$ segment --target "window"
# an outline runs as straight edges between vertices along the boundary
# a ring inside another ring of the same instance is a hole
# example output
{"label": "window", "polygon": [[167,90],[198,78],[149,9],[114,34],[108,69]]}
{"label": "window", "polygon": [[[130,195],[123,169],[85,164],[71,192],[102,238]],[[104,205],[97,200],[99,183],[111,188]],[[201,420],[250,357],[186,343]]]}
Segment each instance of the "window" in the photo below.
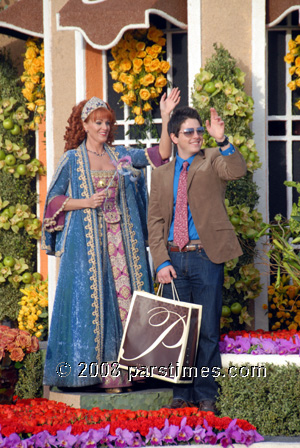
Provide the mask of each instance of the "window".
{"label": "window", "polygon": [[[168,80],[170,81],[172,86],[176,86],[180,88],[181,92],[181,105],[188,105],[188,78],[187,55],[187,36],[186,31],[176,27],[159,16],[151,14],[150,18],[151,24],[164,31],[167,40],[165,49],[166,53],[166,58],[169,62],[171,67],[167,75]],[[129,109],[120,99],[120,95],[112,89],[113,81],[109,73],[109,68],[106,63],[107,95],[107,101],[115,111],[118,125],[118,130],[114,144],[119,145],[131,146],[136,144],[136,139],[132,132],[133,120],[128,120],[129,113]],[[161,121],[159,109],[159,104],[153,104],[153,119],[159,136],[161,132]],[[144,144],[149,146],[157,144],[157,138],[152,135],[148,135],[148,139],[140,141]],[[113,59],[110,51],[107,51],[107,63]]]}
{"label": "window", "polygon": [[283,58],[288,52],[288,43],[290,39],[294,39],[300,32],[299,22],[300,23],[299,11],[294,11],[278,24],[271,28],[268,33],[268,129],[267,129],[269,164],[269,217],[271,221],[277,213],[281,213],[284,217],[289,217],[291,212],[292,203],[298,201],[297,192],[282,183],[286,180],[300,181],[300,110],[293,105],[296,100],[297,95],[286,86],[291,79],[288,69],[289,65],[285,63]]}

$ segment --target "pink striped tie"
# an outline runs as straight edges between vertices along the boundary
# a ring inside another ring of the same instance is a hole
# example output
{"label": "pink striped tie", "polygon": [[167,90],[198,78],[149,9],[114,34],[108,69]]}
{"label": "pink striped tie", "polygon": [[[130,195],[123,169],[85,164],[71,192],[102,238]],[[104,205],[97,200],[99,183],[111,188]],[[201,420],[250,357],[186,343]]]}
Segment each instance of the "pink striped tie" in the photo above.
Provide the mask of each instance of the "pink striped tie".
{"label": "pink striped tie", "polygon": [[175,213],[174,228],[174,235],[173,239],[175,244],[179,246],[180,249],[184,248],[189,241],[188,224],[188,213],[187,190],[187,181],[188,173],[187,169],[189,162],[185,161],[183,164],[179,179],[177,194]]}

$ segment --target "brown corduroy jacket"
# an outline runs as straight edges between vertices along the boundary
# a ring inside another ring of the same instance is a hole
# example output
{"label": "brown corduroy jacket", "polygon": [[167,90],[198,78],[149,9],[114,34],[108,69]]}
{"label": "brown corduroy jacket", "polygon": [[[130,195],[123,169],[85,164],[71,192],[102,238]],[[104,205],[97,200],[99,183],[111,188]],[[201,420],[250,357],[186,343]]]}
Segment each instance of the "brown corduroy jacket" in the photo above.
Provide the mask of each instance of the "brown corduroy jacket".
{"label": "brown corduroy jacket", "polygon": [[[242,251],[233,227],[228,217],[224,200],[227,181],[237,179],[245,175],[247,170],[246,162],[238,150],[227,156],[222,156],[218,148],[208,148],[200,151],[195,157],[188,171],[188,201],[195,226],[205,251],[210,260],[215,263],[222,263],[241,255]],[[150,198],[149,202],[148,217],[149,246],[155,269],[161,264],[170,259],[167,248],[167,244],[173,211],[173,185],[175,165],[175,157],[171,162],[156,169],[152,173]]]}

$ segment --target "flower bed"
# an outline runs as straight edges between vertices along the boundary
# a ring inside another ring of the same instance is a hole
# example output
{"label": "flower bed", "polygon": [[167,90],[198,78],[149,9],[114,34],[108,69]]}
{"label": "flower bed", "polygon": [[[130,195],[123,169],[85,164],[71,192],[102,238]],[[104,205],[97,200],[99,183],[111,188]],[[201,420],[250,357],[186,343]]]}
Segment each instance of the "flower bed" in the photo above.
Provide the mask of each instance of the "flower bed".
{"label": "flower bed", "polygon": [[227,335],[223,334],[219,344],[221,353],[228,354],[230,353],[235,354],[249,354],[256,355],[267,354],[290,355],[300,354],[300,333],[295,330],[284,330],[272,332],[260,330],[254,331],[230,331]]}
{"label": "flower bed", "polygon": [[40,448],[48,446],[71,448],[73,445],[93,448],[97,446],[122,447],[132,447],[136,446],[186,443],[190,442],[212,444],[220,444],[224,447],[237,443],[248,445],[263,440],[262,436],[258,434],[255,427],[245,420],[232,419],[228,417],[219,418],[210,412],[202,412],[195,408],[186,408],[174,410],[164,408],[157,411],[103,410],[96,408],[89,410],[75,409],[64,404],[45,399],[18,400],[14,406],[0,406],[1,431],[0,440],[0,446]]}

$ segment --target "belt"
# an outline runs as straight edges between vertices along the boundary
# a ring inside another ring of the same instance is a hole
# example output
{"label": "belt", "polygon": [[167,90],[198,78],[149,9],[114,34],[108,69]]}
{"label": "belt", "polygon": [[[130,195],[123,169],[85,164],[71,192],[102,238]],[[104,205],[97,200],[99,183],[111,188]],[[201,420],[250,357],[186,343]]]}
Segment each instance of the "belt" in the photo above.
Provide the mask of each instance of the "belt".
{"label": "belt", "polygon": [[168,244],[168,250],[171,252],[186,252],[199,250],[200,252],[203,247],[203,245],[201,244],[189,244],[184,247],[185,248],[180,249],[179,246],[173,245],[169,243]]}

